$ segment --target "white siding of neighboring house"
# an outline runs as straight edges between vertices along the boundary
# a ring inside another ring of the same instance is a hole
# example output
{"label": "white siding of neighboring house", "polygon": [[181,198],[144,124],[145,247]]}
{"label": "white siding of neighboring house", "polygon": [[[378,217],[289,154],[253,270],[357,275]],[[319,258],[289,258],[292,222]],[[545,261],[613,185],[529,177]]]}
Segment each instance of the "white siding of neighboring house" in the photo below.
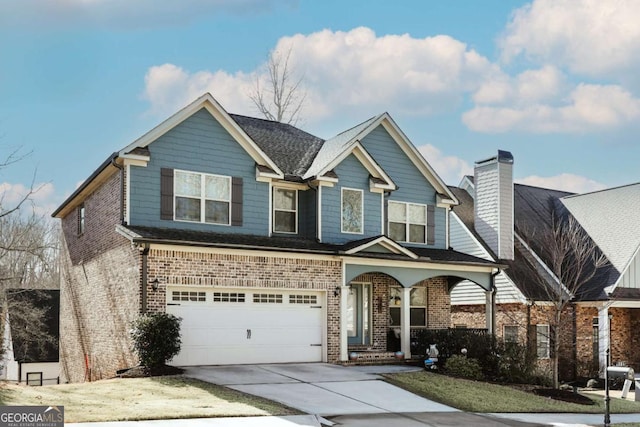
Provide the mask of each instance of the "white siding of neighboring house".
{"label": "white siding of neighboring house", "polygon": [[[454,212],[450,214],[450,241],[451,245],[454,250],[488,260],[494,261],[492,257],[470,232]],[[469,281],[465,280],[454,287],[451,293],[451,305],[465,305],[486,304],[486,293],[481,287]],[[525,298],[507,276],[503,271],[495,279],[495,284],[497,289],[496,298],[496,304],[507,303],[525,302]]]}
{"label": "white siding of neighboring house", "polygon": [[628,288],[640,288],[640,254],[639,250],[637,250],[624,272],[622,276],[619,280],[619,287]]}

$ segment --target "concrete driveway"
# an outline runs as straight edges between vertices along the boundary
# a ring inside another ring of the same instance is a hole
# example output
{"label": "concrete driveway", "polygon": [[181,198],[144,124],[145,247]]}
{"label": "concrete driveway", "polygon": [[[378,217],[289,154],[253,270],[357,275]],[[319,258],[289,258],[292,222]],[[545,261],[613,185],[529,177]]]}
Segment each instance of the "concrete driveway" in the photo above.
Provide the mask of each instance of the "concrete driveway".
{"label": "concrete driveway", "polygon": [[418,369],[402,366],[380,366],[348,367],[317,363],[298,364],[212,366],[186,367],[186,376],[221,385],[243,392],[273,400],[306,413],[327,416],[359,414],[409,413],[426,412],[461,412],[456,409],[428,400],[382,381],[379,374],[407,370]]}

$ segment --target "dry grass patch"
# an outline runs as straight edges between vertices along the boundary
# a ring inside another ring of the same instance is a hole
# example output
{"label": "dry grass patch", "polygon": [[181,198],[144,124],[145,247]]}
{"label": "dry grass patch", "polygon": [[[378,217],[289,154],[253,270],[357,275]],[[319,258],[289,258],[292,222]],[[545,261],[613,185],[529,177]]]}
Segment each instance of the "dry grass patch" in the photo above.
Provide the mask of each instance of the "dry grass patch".
{"label": "dry grass patch", "polygon": [[65,407],[65,422],[76,422],[163,419],[206,417],[281,415],[293,415],[299,412],[274,402],[197,380],[178,376],[160,377],[104,380],[91,383],[68,384],[52,386],[33,387],[5,384],[0,388],[0,405],[58,405]]}

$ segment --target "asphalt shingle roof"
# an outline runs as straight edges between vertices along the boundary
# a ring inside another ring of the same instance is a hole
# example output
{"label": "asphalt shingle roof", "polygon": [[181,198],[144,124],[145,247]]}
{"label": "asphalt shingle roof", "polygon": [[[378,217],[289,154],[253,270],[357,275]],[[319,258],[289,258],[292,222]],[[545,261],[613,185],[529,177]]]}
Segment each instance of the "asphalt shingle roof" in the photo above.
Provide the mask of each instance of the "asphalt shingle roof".
{"label": "asphalt shingle roof", "polygon": [[[242,248],[258,250],[274,250],[294,252],[309,252],[339,255],[350,249],[361,245],[376,239],[380,236],[353,241],[341,245],[322,243],[315,240],[297,237],[264,236],[243,234],[220,233],[178,229],[135,226],[128,225],[123,227],[138,236],[133,239],[142,242],[181,244],[186,245]],[[421,259],[410,261],[421,262],[436,262],[493,265],[496,263],[452,250],[407,247],[407,249],[417,254]],[[354,254],[353,256],[364,256],[385,259],[409,260],[405,255],[399,254],[372,252]]]}
{"label": "asphalt shingle roof", "polygon": [[[563,209],[559,203],[560,198],[573,195],[573,193],[519,184],[514,184],[514,211],[515,231],[541,258],[545,259],[544,244],[541,239],[549,230],[551,226],[550,217],[551,210]],[[504,271],[526,298],[537,300],[549,300],[550,294],[544,284],[550,282],[550,276],[535,267],[528,249],[515,238],[514,251],[514,260],[499,260],[510,267]],[[609,265],[601,268],[593,278],[583,286],[581,291],[577,298],[583,300],[596,300],[606,298],[604,291],[605,287],[614,283],[619,274],[610,264]],[[490,254],[497,260],[497,257],[476,232],[474,225],[474,199],[464,190],[457,187],[449,187],[461,203],[453,208],[454,212]]]}
{"label": "asphalt shingle roof", "polygon": [[288,124],[272,121],[233,114],[230,114],[231,118],[242,128],[269,158],[273,160],[284,173],[296,177],[301,177],[311,165],[316,155],[324,143],[324,140]]}

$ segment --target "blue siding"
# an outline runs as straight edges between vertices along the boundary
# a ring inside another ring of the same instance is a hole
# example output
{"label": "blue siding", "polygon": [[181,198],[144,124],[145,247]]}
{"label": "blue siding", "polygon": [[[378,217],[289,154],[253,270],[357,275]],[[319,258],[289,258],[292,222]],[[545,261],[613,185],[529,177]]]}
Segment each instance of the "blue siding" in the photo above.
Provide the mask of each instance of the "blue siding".
{"label": "blue siding", "polygon": [[[411,161],[383,127],[379,126],[360,141],[368,152],[391,178],[399,188],[391,193],[389,200],[424,204],[436,206],[436,192],[434,188]],[[442,208],[435,208],[435,244],[429,247],[446,248],[446,210]]]}
{"label": "blue siding", "polygon": [[[359,161],[351,154],[334,169],[340,182],[334,187],[322,187],[322,241],[329,243],[343,243],[381,234],[381,194],[369,192],[369,173]],[[341,233],[341,191],[343,187],[363,190],[363,209],[364,221],[363,234]]]}
{"label": "blue siding", "polygon": [[[268,234],[268,184],[255,181],[255,162],[231,136],[206,110],[202,109],[149,145],[151,160],[146,167],[131,166],[130,183],[130,224],[137,225],[202,230],[233,233],[246,233],[264,235]],[[243,226],[231,226],[160,220],[160,168],[169,168],[239,177],[243,177]]]}

